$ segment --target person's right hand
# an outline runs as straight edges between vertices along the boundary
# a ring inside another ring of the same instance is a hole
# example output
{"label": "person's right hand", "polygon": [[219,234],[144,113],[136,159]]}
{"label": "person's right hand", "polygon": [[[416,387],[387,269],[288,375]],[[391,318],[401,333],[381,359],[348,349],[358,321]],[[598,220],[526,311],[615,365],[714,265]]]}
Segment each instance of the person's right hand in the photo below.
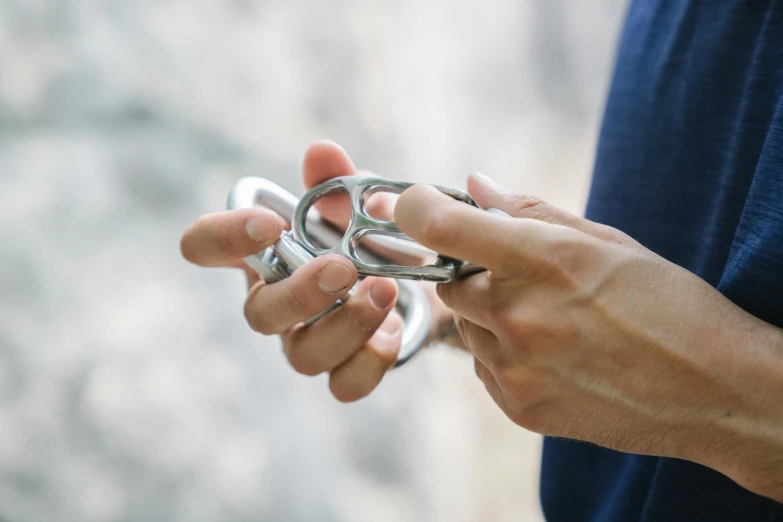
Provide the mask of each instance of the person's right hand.
{"label": "person's right hand", "polygon": [[[285,354],[296,371],[311,376],[328,372],[330,390],[337,399],[346,402],[360,399],[370,393],[396,361],[401,341],[402,319],[394,310],[397,297],[397,284],[391,279],[371,277],[364,279],[344,305],[320,319],[310,327],[303,327],[302,322],[320,313],[346,294],[356,283],[358,276],[355,266],[347,258],[334,254],[318,257],[297,270],[291,277],[273,284],[267,284],[241,260],[245,257],[257,253],[276,241],[288,224],[271,210],[259,208],[216,212],[201,216],[184,232],[181,242],[182,255],[188,260],[201,266],[242,267],[248,275],[249,291],[244,309],[247,321],[254,330],[266,335],[281,334]],[[356,174],[356,169],[345,151],[334,143],[320,142],[310,146],[305,156],[303,170],[305,184],[308,189],[334,177]],[[339,225],[347,224],[350,212],[345,195],[324,197],[316,206],[324,217]],[[440,307],[435,308],[436,318],[448,317],[435,322],[438,328],[451,317],[436,297],[433,288],[428,292]],[[391,217],[393,210],[392,200],[379,198],[375,211]]]}

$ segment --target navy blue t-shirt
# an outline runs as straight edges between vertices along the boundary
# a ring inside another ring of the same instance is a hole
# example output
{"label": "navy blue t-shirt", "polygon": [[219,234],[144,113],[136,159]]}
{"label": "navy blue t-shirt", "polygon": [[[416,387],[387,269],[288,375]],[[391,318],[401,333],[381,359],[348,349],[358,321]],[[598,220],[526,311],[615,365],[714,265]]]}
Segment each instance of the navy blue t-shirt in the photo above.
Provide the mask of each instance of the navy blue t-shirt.
{"label": "navy blue t-shirt", "polygon": [[[615,75],[607,103],[586,217],[622,230],[650,249],[702,277],[743,309],[770,323],[783,327],[783,1],[767,0],[633,0],[619,46]],[[548,522],[783,522],[783,506],[745,490],[723,475],[695,464],[674,459],[625,454],[574,441],[550,438],[545,441],[540,493]]]}

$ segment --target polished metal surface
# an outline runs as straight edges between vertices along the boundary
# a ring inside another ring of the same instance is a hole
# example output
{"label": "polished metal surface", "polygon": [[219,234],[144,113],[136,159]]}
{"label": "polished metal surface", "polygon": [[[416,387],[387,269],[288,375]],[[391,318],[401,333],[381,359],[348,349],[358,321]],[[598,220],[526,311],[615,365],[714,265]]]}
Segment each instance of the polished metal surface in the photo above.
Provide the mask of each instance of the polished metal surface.
{"label": "polished metal surface", "polygon": [[[401,347],[395,367],[402,365],[414,355],[425,342],[431,326],[431,314],[428,301],[421,287],[414,282],[402,280],[398,282],[399,289],[397,308],[404,321]],[[230,191],[227,205],[228,209],[252,208],[262,206],[274,211],[290,222],[299,212],[299,200],[292,194],[275,183],[261,177],[248,177],[238,181]],[[290,276],[297,269],[316,256],[302,245],[291,231],[285,231],[273,245],[258,253],[245,258],[246,263],[257,272],[268,283],[273,283]],[[301,222],[306,225],[310,237],[320,244],[329,244],[339,242],[343,236],[336,228],[321,218],[316,209],[301,214]],[[361,247],[354,247],[352,251],[375,266],[383,266],[391,263],[376,253]],[[323,312],[308,320],[306,324],[311,324],[343,304],[341,299]],[[395,249],[396,244],[379,237],[372,243]],[[421,253],[422,249],[414,249],[410,252]],[[350,257],[354,262],[357,257]],[[345,298],[350,298],[350,291]]]}
{"label": "polished metal surface", "polygon": [[[335,253],[345,256],[352,260],[360,274],[405,279],[447,282],[479,272],[486,269],[453,258],[438,254],[433,263],[419,266],[405,266],[388,263],[377,263],[360,254],[359,242],[366,238],[376,240],[380,236],[396,238],[400,244],[413,245],[420,255],[422,247],[401,231],[395,223],[374,218],[367,213],[365,206],[370,196],[379,192],[400,193],[415,184],[371,176],[346,176],[334,178],[315,187],[306,193],[300,201],[293,216],[292,225],[296,240],[314,256]],[[351,204],[351,217],[346,231],[335,245],[330,247],[320,239],[319,231],[311,227],[310,215],[313,211],[312,207],[321,198],[334,193],[347,193]],[[455,199],[478,208],[477,204],[466,191],[435,185],[437,189]]]}

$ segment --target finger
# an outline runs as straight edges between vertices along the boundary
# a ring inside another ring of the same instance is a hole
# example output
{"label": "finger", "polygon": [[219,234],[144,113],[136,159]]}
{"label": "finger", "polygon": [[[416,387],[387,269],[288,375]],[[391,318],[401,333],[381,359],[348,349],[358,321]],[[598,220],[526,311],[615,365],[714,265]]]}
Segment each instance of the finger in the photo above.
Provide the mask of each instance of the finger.
{"label": "finger", "polygon": [[248,291],[254,286],[260,282],[261,278],[259,274],[253,269],[243,260],[239,260],[232,264],[233,267],[243,270],[246,276],[247,281]]}
{"label": "finger", "polygon": [[510,294],[517,298],[517,293],[508,291],[509,281],[503,281],[503,291],[497,291],[498,286],[493,284],[491,273],[487,272],[482,272],[466,278],[447,283],[436,285],[436,293],[445,306],[464,318],[485,328],[492,328],[497,311],[502,308],[502,301]]}
{"label": "finger", "polygon": [[[351,205],[347,194],[336,193],[325,196],[318,199],[315,204],[322,216],[342,229],[347,228],[351,218]],[[396,203],[398,196],[387,192],[377,192],[370,196],[364,204],[364,211],[371,216],[382,221],[392,221],[394,218],[394,204]],[[367,175],[375,175],[368,172]]]}
{"label": "finger", "polygon": [[541,251],[543,240],[546,236],[541,229],[542,223],[531,220],[516,220],[486,212],[456,200],[427,185],[416,185],[403,192],[395,206],[395,220],[401,230],[423,245],[439,253],[481,265],[493,271],[512,272],[519,268],[520,256],[525,257],[528,252]]}
{"label": "finger", "polygon": [[[303,170],[305,186],[309,189],[332,178],[341,176],[356,175],[357,171],[348,154],[337,144],[327,141],[320,141],[310,146],[305,155]],[[347,194],[335,193],[318,199],[315,206],[323,217],[343,229],[347,227],[351,217],[351,206]],[[393,221],[394,206],[398,196],[387,192],[377,192],[369,197],[365,203],[365,211],[371,216],[380,220]],[[414,266],[422,264],[422,259],[416,256],[405,255],[372,242],[374,238],[368,237],[373,251],[399,264],[406,266]],[[362,174],[373,175],[371,172]]]}
{"label": "finger", "polygon": [[[337,144],[329,141],[320,141],[311,145],[306,152],[303,163],[303,174],[305,187],[308,189],[336,177],[352,175],[356,174],[356,169],[347,152]],[[347,194],[332,194],[319,199],[315,205],[317,209],[325,219],[342,226],[346,225],[350,218],[350,206]]]}
{"label": "finger", "polygon": [[377,387],[385,374],[396,362],[401,342],[403,321],[398,314],[392,312],[388,316],[381,327],[371,338],[366,345],[343,364],[331,372],[329,384],[332,394],[339,400],[343,402],[351,402],[366,396]]}
{"label": "finger", "polygon": [[600,239],[615,242],[623,242],[631,240],[628,236],[617,230],[574,215],[566,211],[532,196],[516,193],[505,188],[483,174],[475,173],[468,177],[468,191],[480,207],[486,209],[499,209],[513,217],[533,219],[564,226],[586,233]]}
{"label": "finger", "polygon": [[396,302],[397,286],[393,280],[381,278],[366,278],[358,287],[348,300],[341,307],[322,318],[308,328],[295,329],[287,341],[285,351],[289,361],[296,371],[307,375],[316,375],[334,368],[342,364],[363,347],[384,322]]}
{"label": "finger", "polygon": [[[356,175],[357,171],[347,152],[335,143],[328,141],[319,141],[310,146],[305,155],[303,166],[304,185],[308,189],[336,177]],[[350,206],[347,195],[338,193],[322,197],[316,202],[315,206],[324,218],[340,226],[346,227],[350,219]],[[388,193],[380,192],[371,196],[365,204],[365,210],[375,218],[387,221],[393,219],[393,211],[396,195]]]}
{"label": "finger", "polygon": [[394,209],[398,196],[394,194],[386,192],[377,192],[369,197],[364,207],[367,214],[377,219],[387,221],[392,221],[394,218]]}
{"label": "finger", "polygon": [[468,350],[477,358],[489,367],[493,367],[500,362],[501,355],[500,342],[493,332],[473,323],[465,318],[460,316],[455,316],[455,322],[460,336]]}
{"label": "finger", "polygon": [[307,189],[309,189],[332,178],[341,176],[352,175],[356,173],[356,169],[347,152],[339,145],[331,141],[323,140],[314,143],[308,148],[305,154],[303,165],[304,184]]}
{"label": "finger", "polygon": [[314,259],[295,271],[292,276],[272,284],[259,283],[250,290],[245,305],[245,317],[253,329],[266,335],[279,334],[323,311],[346,294],[355,283],[358,276],[355,266],[347,258],[334,254],[329,254]]}
{"label": "finger", "polygon": [[275,213],[267,209],[258,208],[256,209],[242,209],[217,212],[199,217],[183,234],[180,244],[181,251],[184,258],[193,263],[203,266],[233,266],[236,261],[242,258],[259,252],[276,241],[286,226],[286,222]]}
{"label": "finger", "polygon": [[474,358],[474,368],[476,374],[483,383],[487,391],[491,397],[504,412],[507,410],[508,404],[502,389],[496,380],[494,376],[487,366],[482,363],[478,358]]}

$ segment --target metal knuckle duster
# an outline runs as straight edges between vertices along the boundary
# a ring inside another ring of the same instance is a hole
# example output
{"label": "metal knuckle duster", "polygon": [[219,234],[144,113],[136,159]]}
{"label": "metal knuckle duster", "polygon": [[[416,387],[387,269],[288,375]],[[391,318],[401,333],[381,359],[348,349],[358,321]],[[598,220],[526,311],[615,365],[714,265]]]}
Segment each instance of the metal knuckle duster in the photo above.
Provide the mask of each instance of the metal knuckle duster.
{"label": "metal knuckle duster", "polygon": [[[444,256],[438,255],[434,264],[419,266],[402,266],[394,264],[376,252],[378,247],[416,258],[425,258],[434,254],[402,233],[394,222],[376,219],[368,214],[364,204],[372,195],[381,192],[398,194],[414,184],[391,180],[375,176],[346,176],[332,179],[313,188],[300,200],[276,184],[264,178],[252,177],[242,179],[236,183],[229,194],[228,209],[265,207],[292,223],[292,231],[285,231],[272,246],[244,259],[268,283],[274,283],[292,275],[295,270],[314,258],[329,253],[336,253],[349,258],[356,267],[360,276],[379,276],[400,279],[397,307],[404,319],[402,342],[396,366],[403,364],[422,347],[430,330],[431,314],[427,298],[422,288],[409,280],[447,282],[479,272],[484,268]],[[321,197],[337,193],[347,193],[351,204],[351,217],[347,230],[343,233],[321,218],[313,206]],[[273,333],[268,317],[246,309],[246,316],[254,329],[261,332]],[[301,317],[310,314],[307,297],[292,294],[289,301],[292,310]],[[463,191],[437,186],[440,191],[464,203],[477,206],[471,197]],[[340,300],[326,310],[305,321],[306,326],[342,305],[345,299],[350,299],[350,295]],[[429,234],[439,234],[434,242],[442,242],[445,229],[436,225]],[[225,242],[225,248],[230,248],[233,239],[226,236],[219,240]],[[363,322],[357,321],[354,326],[362,331],[368,330]]]}

